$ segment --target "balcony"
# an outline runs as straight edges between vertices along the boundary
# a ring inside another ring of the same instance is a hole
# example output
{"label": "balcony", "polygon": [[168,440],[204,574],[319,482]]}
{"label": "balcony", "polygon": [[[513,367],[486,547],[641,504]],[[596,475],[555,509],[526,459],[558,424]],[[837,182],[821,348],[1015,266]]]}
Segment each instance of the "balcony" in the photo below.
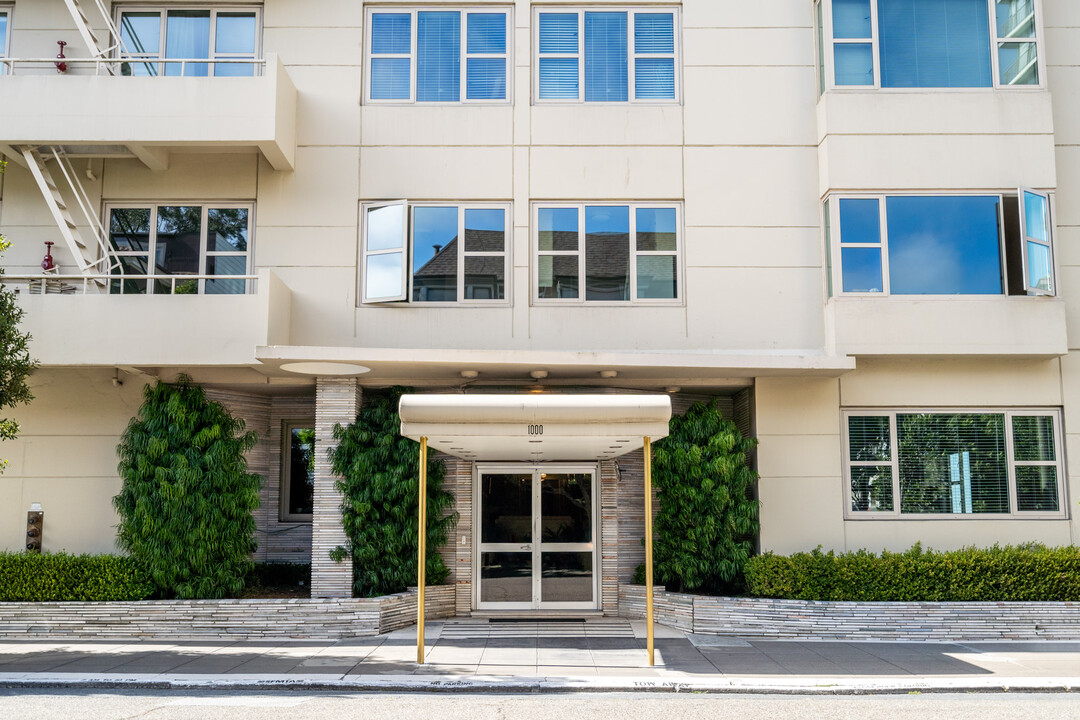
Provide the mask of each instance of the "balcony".
{"label": "balcony", "polygon": [[255,61],[256,75],[248,77],[189,77],[181,76],[135,77],[109,73],[121,64],[112,60],[68,60],[69,74],[40,74],[43,62],[51,69],[52,60],[3,60],[7,75],[0,76],[0,151],[21,164],[23,156],[12,148],[19,146],[57,145],[65,147],[70,155],[97,156],[135,156],[154,170],[167,170],[171,150],[249,149],[260,152],[276,170],[287,171],[294,169],[297,91],[276,54],[267,54],[265,60]]}
{"label": "balcony", "polygon": [[[31,355],[44,366],[248,366],[256,364],[255,347],[290,343],[291,291],[269,270],[261,270],[257,276],[243,279],[250,283],[254,291],[236,295],[182,294],[184,282],[169,283],[177,294],[108,294],[93,279],[80,276],[51,276],[43,282],[43,276],[4,276],[5,284],[19,291],[19,303],[26,312],[21,326],[32,334]],[[185,276],[182,281],[190,282],[195,276]]]}
{"label": "balcony", "polygon": [[837,353],[859,356],[1006,356],[1020,358],[1047,358],[1065,355],[1068,349],[1065,304],[1062,299],[1049,297],[963,296],[916,298],[894,296],[881,298],[849,297],[831,298],[826,307],[826,329]]}

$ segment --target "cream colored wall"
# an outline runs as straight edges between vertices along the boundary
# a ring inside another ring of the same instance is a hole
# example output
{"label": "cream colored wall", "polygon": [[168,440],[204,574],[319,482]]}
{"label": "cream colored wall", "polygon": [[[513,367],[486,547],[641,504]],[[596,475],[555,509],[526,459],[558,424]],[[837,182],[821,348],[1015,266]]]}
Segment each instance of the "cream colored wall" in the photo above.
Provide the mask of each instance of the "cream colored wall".
{"label": "cream colored wall", "polygon": [[0,477],[0,550],[20,550],[25,544],[26,513],[31,502],[40,502],[44,511],[43,548],[48,551],[92,552],[97,553],[115,552],[114,537],[118,520],[111,502],[120,489],[115,448],[124,429],[141,404],[144,384],[138,377],[120,373],[123,385],[114,387],[112,370],[88,370],[47,369],[35,372],[30,381],[35,398],[31,405],[19,408],[11,416],[22,424],[18,439],[0,444],[0,455],[11,463]]}
{"label": "cream colored wall", "polygon": [[[844,408],[914,408],[1060,407],[1066,402],[1062,380],[1068,373],[1059,360],[953,358],[936,360],[861,358],[858,369],[838,380],[758,379],[756,388],[761,510],[761,549],[782,553],[810,550],[820,545],[827,550],[903,550],[918,542],[937,549],[1029,542],[1063,545],[1080,541],[1080,523],[1075,506],[1080,494],[1080,473],[1067,463],[1066,497],[1068,517],[1059,520],[902,518],[895,520],[845,520],[840,410]],[[1066,435],[1066,458],[1075,456],[1077,435]],[[1066,404],[1065,428],[1070,429],[1069,408]]]}

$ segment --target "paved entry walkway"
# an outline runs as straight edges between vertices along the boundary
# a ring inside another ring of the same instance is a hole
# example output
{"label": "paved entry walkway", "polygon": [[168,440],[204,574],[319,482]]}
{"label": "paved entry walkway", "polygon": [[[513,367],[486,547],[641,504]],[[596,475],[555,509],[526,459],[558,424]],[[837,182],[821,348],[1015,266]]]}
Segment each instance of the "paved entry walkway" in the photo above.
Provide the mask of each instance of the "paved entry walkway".
{"label": "paved entry walkway", "polygon": [[426,664],[415,664],[415,627],[375,637],[336,641],[0,641],[0,686],[99,684],[143,686],[235,685],[244,686],[327,686],[358,689],[480,689],[525,690],[672,689],[857,692],[878,691],[1029,688],[1063,690],[1080,686],[1080,642],[1006,642],[980,643],[787,641],[690,635],[662,626],[656,626],[656,668],[647,666],[644,623],[605,618],[579,622],[490,622],[472,619],[428,624]]}

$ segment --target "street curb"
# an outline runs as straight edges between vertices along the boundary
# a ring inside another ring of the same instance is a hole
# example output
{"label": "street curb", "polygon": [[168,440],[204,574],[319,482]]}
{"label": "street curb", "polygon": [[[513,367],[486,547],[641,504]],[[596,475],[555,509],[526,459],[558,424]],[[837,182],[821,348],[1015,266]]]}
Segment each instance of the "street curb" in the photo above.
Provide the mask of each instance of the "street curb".
{"label": "street curb", "polygon": [[420,678],[413,675],[372,676],[264,675],[257,676],[125,675],[58,673],[0,673],[0,689],[59,689],[303,691],[423,693],[550,694],[581,693],[662,693],[816,695],[867,695],[957,693],[1071,693],[1080,687],[1080,677],[1058,678],[925,678],[880,680],[843,678],[727,678],[708,681],[698,679],[666,680],[648,677],[592,678],[532,678],[492,676],[468,676]]}

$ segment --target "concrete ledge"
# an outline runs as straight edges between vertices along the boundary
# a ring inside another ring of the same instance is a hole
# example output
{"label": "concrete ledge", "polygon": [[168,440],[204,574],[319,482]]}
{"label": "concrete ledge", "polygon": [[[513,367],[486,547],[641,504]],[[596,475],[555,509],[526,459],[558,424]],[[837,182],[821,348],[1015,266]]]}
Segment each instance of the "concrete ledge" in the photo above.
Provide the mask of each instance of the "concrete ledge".
{"label": "concrete ledge", "polygon": [[[414,588],[406,592],[373,598],[327,599],[269,599],[111,602],[0,603],[0,639],[198,639],[202,640],[284,638],[331,640],[352,637],[372,636],[412,625],[416,620],[417,594]],[[427,587],[425,618],[434,619],[453,617],[455,610],[454,585]]]}
{"label": "concrete ledge", "polygon": [[[657,621],[693,633],[777,639],[945,641],[1013,640],[1080,640],[1080,602],[833,602],[719,597],[672,593],[658,586],[653,594]],[[619,599],[620,616],[630,618],[644,618],[645,590],[643,586],[620,584]]]}

